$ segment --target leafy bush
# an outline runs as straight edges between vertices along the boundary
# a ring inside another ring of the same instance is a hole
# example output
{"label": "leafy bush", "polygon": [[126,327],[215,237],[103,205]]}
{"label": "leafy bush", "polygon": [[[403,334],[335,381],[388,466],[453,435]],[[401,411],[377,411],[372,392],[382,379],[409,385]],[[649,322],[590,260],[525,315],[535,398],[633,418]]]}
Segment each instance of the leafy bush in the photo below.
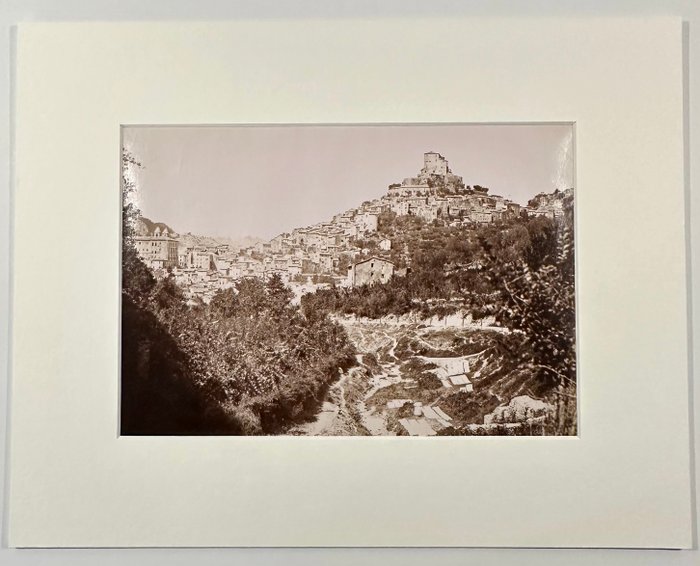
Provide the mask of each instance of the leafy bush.
{"label": "leafy bush", "polygon": [[[138,256],[133,245],[133,226],[139,211],[126,197],[123,211],[124,233],[122,278],[122,434],[262,434],[275,432],[308,418],[317,412],[330,384],[337,379],[340,371],[355,364],[354,351],[342,327],[321,312],[305,314],[291,303],[292,293],[276,275],[264,283],[257,279],[243,279],[232,289],[219,291],[208,304],[188,306],[181,290],[169,275],[157,280]],[[127,154],[124,161],[125,169],[138,163]],[[127,197],[133,187],[126,176],[124,182]]]}

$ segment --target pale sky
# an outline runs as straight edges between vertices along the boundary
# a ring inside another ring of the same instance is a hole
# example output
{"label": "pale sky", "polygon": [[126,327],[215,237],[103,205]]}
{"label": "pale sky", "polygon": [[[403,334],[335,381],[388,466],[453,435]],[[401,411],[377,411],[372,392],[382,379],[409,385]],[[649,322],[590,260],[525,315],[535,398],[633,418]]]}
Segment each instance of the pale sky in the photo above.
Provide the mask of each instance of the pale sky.
{"label": "pale sky", "polygon": [[522,204],[537,193],[573,187],[574,158],[572,145],[573,125],[468,125],[344,126],[131,126],[123,128],[123,144],[144,166],[135,174],[138,187],[137,203],[144,215],[154,221],[164,222],[180,233],[190,232],[201,235],[234,237],[256,236],[268,239],[282,232],[328,220],[335,214],[384,195],[389,184],[417,175],[423,165],[423,152],[436,151],[446,157],[453,173],[462,176],[466,185],[488,186],[491,194],[498,194]]}

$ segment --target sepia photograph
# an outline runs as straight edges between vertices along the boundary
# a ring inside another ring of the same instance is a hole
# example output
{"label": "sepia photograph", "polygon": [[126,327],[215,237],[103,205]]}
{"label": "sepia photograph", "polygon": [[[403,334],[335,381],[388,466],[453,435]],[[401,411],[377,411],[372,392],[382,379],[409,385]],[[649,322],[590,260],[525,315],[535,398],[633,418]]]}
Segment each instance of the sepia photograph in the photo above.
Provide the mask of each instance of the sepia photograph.
{"label": "sepia photograph", "polygon": [[576,436],[578,428],[577,393],[574,206],[575,178],[574,126],[570,123],[516,124],[122,126],[121,134],[121,303],[120,434],[125,435],[448,436]]}

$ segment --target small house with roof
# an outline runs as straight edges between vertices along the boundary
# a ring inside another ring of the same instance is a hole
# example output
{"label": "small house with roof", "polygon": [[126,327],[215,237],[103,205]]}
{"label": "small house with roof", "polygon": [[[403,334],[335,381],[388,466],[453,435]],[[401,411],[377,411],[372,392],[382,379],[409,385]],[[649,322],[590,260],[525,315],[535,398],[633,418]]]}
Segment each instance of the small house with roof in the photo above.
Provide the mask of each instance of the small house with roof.
{"label": "small house with roof", "polygon": [[348,267],[348,286],[351,287],[377,283],[387,283],[392,277],[396,266],[390,261],[376,257],[371,257],[362,261],[353,264]]}

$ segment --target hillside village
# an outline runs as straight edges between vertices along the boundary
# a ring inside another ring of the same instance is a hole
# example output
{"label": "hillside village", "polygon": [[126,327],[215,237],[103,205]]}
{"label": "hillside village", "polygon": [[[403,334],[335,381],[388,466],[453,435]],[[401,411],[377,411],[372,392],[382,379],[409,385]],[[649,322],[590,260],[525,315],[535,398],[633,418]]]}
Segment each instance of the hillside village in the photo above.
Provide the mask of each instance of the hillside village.
{"label": "hillside village", "polygon": [[428,222],[457,227],[496,223],[522,216],[560,218],[563,214],[563,202],[572,190],[538,194],[524,206],[498,195],[489,194],[489,189],[478,185],[465,186],[462,178],[451,171],[447,159],[437,152],[430,151],[424,154],[423,167],[417,175],[391,185],[383,196],[338,214],[326,221],[280,234],[268,241],[247,240],[242,243],[216,238],[179,234],[166,224],[141,217],[136,227],[134,242],[138,254],[157,276],[163,277],[170,272],[192,304],[201,301],[207,304],[219,290],[230,288],[244,278],[268,279],[275,273],[293,290],[297,303],[302,295],[329,286],[352,287],[379,282],[383,283],[406,272],[406,267],[400,268],[392,260],[392,241],[387,238],[380,239],[373,250],[363,246],[368,238],[376,235],[382,214],[392,213],[397,216],[414,216]]}
{"label": "hillside village", "polygon": [[[159,430],[218,431],[233,434],[350,435],[444,435],[577,434],[573,230],[573,188],[538,194],[523,204],[490,193],[487,187],[466,185],[440,153],[425,152],[420,172],[388,186],[383,195],[314,225],[297,228],[266,241],[253,238],[238,240],[176,232],[171,226],[125,211],[127,235],[123,252],[123,327],[132,329],[123,338],[128,411],[124,417],[133,430],[153,432],[151,421],[143,416],[155,410],[164,420]],[[155,384],[166,379],[181,398],[180,410],[172,411],[172,395]]]}

